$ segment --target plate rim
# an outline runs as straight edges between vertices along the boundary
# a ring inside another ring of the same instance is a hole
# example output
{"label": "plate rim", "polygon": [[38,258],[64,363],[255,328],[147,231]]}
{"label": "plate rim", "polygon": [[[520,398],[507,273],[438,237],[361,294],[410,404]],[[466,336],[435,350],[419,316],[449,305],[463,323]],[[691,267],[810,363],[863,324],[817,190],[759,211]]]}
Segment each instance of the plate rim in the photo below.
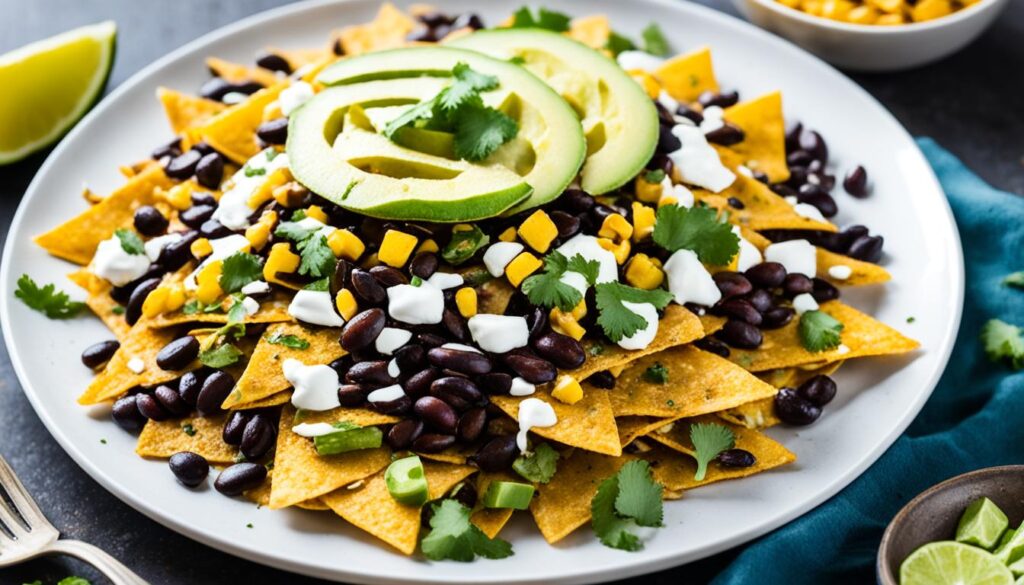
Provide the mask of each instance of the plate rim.
{"label": "plate rim", "polygon": [[[280,17],[334,5],[355,4],[361,0],[303,0],[256,13],[197,37],[146,66],[126,79],[99,102],[59,143],[47,156],[24,193],[9,228],[0,265],[0,324],[11,363],[23,392],[49,433],[80,468],[112,495],[154,521],[188,538],[220,551],[264,565],[301,574],[332,580],[346,579],[366,583],[395,583],[396,579],[376,573],[350,568],[335,568],[328,571],[266,551],[250,550],[225,536],[209,535],[153,508],[143,499],[133,497],[90,460],[62,430],[43,407],[40,393],[33,388],[13,339],[9,310],[13,300],[10,276],[12,245],[43,178],[52,172],[58,158],[99,115],[115,105],[121,95],[149,79],[159,70],[211,44]],[[698,548],[687,555],[690,559],[680,562],[678,553],[647,554],[627,557],[613,569],[587,569],[584,565],[572,574],[555,578],[562,583],[585,583],[602,582],[659,571],[707,557],[751,541],[810,512],[858,478],[890,448],[917,416],[934,391],[949,362],[962,319],[965,288],[965,266],[960,236],[952,210],[937,177],[914,138],[886,107],[846,75],[811,53],[742,19],[694,2],[674,0],[642,0],[661,9],[685,13],[691,11],[725,26],[740,29],[748,35],[804,59],[810,59],[833,73],[836,81],[873,104],[913,146],[912,153],[928,174],[916,179],[927,181],[929,189],[943,195],[940,199],[943,215],[952,229],[949,279],[954,282],[955,313],[951,316],[935,351],[939,358],[933,371],[903,417],[877,445],[843,473],[835,477],[816,496],[787,512],[746,528],[732,537]],[[554,581],[520,577],[505,578],[496,574],[475,575],[472,580],[439,575],[432,577],[429,570],[413,578],[401,578],[406,583],[546,583]]]}

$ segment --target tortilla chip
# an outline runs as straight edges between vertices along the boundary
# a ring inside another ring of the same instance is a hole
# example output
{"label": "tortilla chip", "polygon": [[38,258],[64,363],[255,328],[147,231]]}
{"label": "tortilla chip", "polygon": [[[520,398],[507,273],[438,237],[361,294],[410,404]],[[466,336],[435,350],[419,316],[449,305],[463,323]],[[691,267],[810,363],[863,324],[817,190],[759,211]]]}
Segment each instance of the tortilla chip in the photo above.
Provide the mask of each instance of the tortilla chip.
{"label": "tortilla chip", "polygon": [[757,377],[776,388],[780,388],[788,386],[792,386],[792,381],[796,378],[797,368],[781,368],[758,373]]}
{"label": "tortilla chip", "polygon": [[625,463],[635,459],[634,456],[611,457],[592,452],[578,450],[559,461],[557,472],[549,483],[537,486],[538,492],[531,505],[530,509],[536,523],[545,539],[552,544],[562,539],[591,519],[591,502],[600,483],[618,472]]}
{"label": "tortilla chip", "polygon": [[389,2],[385,2],[380,8],[374,20],[365,24],[347,27],[341,31],[339,38],[345,55],[351,56],[378,50],[401,47],[407,43],[406,38],[419,24]]}
{"label": "tortilla chip", "polygon": [[125,320],[123,314],[113,312],[122,306],[109,295],[113,287],[110,283],[84,268],[68,275],[69,279],[87,291],[86,304],[90,309],[111,331],[118,341],[123,341],[131,328]]}
{"label": "tortilla chip", "polygon": [[[418,543],[418,537],[421,526],[421,508],[399,504],[387,490],[383,470],[355,489],[338,489],[320,498],[330,509],[350,523],[380,539],[407,555],[414,553]],[[472,467],[424,461],[423,464],[428,483],[428,499],[433,500],[443,497],[449,490],[477,470]]]}
{"label": "tortilla chip", "polygon": [[[273,469],[268,471],[267,479],[257,487],[243,492],[243,496],[261,507],[269,506],[270,495],[272,487],[273,475]],[[318,498],[317,498],[295,504],[296,507],[306,510],[315,511],[326,511],[330,509]]]}
{"label": "tortilla chip", "polygon": [[211,118],[207,124],[197,130],[198,136],[212,147],[238,164],[242,164],[261,150],[256,137],[256,129],[262,123],[264,108],[277,99],[280,92],[288,83],[280,83],[257,92],[244,101],[228,108]]}
{"label": "tortilla chip", "polygon": [[782,328],[763,331],[763,341],[761,347],[752,351],[732,347],[729,359],[752,372],[757,372],[794,366],[825,365],[836,361],[868,356],[891,355],[905,353],[918,348],[920,344],[888,326],[861,312],[838,301],[831,301],[821,305],[820,309],[845,325],[841,335],[841,345],[835,349],[821,352],[810,352],[802,346],[798,332],[799,319],[795,319]]}
{"label": "tortilla chip", "polygon": [[589,387],[584,392],[583,398],[574,404],[567,404],[551,397],[550,393],[546,388],[538,389],[534,395],[528,397],[492,396],[491,401],[514,419],[518,420],[518,404],[525,398],[537,398],[551,405],[559,422],[552,426],[544,428],[532,428],[530,431],[542,437],[568,445],[591,451],[616,456],[621,455],[621,446],[618,441],[618,433],[607,390]]}
{"label": "tortilla chip", "polygon": [[[179,377],[184,373],[198,367],[198,361],[182,370],[165,371],[156,364],[156,355],[168,343],[179,337],[175,331],[169,329],[155,330],[140,323],[132,327],[104,369],[94,378],[78,400],[79,404],[88,405],[112,400],[136,386],[149,386],[173,380]],[[144,364],[144,370],[137,374],[128,368],[128,362],[135,357],[141,359]]]}
{"label": "tortilla chip", "polygon": [[[222,405],[224,409],[236,408],[240,405],[260,400],[285,391],[291,387],[291,383],[283,376],[282,363],[289,358],[297,359],[307,365],[320,364],[327,364],[346,354],[338,342],[338,330],[329,328],[319,329],[309,329],[297,323],[278,323],[268,327],[258,342],[248,366],[236,384],[235,388]],[[309,347],[305,349],[294,349],[278,344],[272,344],[267,340],[277,335],[293,335],[309,342]]]}
{"label": "tortilla chip", "polygon": [[[200,455],[213,464],[233,464],[239,449],[224,442],[222,436],[223,427],[227,418],[226,412],[205,417],[197,416],[176,420],[155,421],[148,420],[139,436],[135,452],[142,457],[168,458],[178,452],[189,451]],[[188,429],[193,431],[190,435]]]}
{"label": "tortilla chip", "polygon": [[[891,280],[891,275],[879,265],[859,260],[840,254],[835,253],[820,247],[817,250],[817,276],[828,280],[837,285],[844,286],[859,286],[883,283]],[[828,270],[834,266],[845,266],[851,268],[851,275],[845,279],[838,279],[831,276]]]}
{"label": "tortilla chip", "polygon": [[259,83],[265,87],[269,87],[278,83],[282,80],[272,71],[258,67],[249,67],[214,57],[209,57],[206,61],[206,65],[212,74],[233,83],[252,81]]}
{"label": "tortilla chip", "polygon": [[699,95],[705,91],[717,92],[719,87],[714,73],[710,49],[706,46],[689,53],[675,56],[669,59],[655,72],[655,76],[667,92],[678,101],[691,103],[696,101]]}
{"label": "tortilla chip", "polygon": [[624,447],[632,442],[637,438],[644,436],[678,419],[679,417],[662,418],[643,416],[624,416],[616,419],[619,433],[620,444]]}
{"label": "tortilla chip", "polygon": [[231,410],[249,410],[265,408],[285,404],[291,400],[292,390],[287,390],[262,399],[233,406]]}
{"label": "tortilla chip", "polygon": [[288,62],[289,66],[293,72],[307,66],[314,66],[333,56],[329,48],[303,49],[284,49],[273,47],[268,49],[268,52],[280,56]]}
{"label": "tortilla chip", "polygon": [[607,15],[601,14],[591,15],[591,16],[575,18],[570,22],[570,27],[566,34],[571,38],[592,48],[598,50],[606,49],[612,30]]}
{"label": "tortilla chip", "polygon": [[102,200],[77,216],[44,234],[37,236],[34,241],[52,255],[84,266],[90,263],[100,242],[110,237],[116,229],[132,224],[135,209],[140,206],[155,204],[155,189],[169,187],[173,182],[165,176],[161,166],[153,163]]}
{"label": "tortilla chip", "polygon": [[190,128],[202,125],[212,117],[226,108],[225,104],[216,101],[182,93],[161,86],[157,91],[157,96],[163,107],[169,123],[175,135],[181,134]]}
{"label": "tortilla chip", "polygon": [[[269,507],[275,509],[294,505],[300,502],[321,496],[365,478],[382,469],[390,463],[389,449],[383,448],[362,450],[329,456],[321,456],[316,453],[312,440],[298,435],[292,432],[296,411],[290,404],[282,409],[274,463],[275,479],[272,486]],[[342,420],[336,410],[320,413],[307,413],[302,422],[336,422]],[[344,420],[355,418],[346,416]]]}
{"label": "tortilla chip", "polygon": [[745,135],[742,141],[728,148],[740,157],[740,162],[752,170],[764,172],[773,183],[787,181],[790,175],[786,159],[785,142],[785,125],[783,117],[781,92],[776,91],[752,100],[739,103],[724,110],[724,118],[742,129]]}
{"label": "tortilla chip", "polygon": [[[227,312],[216,312],[210,313],[201,311],[193,314],[186,314],[182,309],[171,313],[163,313],[150,318],[143,318],[140,322],[144,322],[154,329],[160,329],[190,323],[200,323],[214,325],[227,324]],[[276,291],[269,299],[260,302],[260,308],[256,313],[245,318],[246,324],[275,323],[294,321],[288,313],[288,307],[290,303],[289,294],[282,291]]]}
{"label": "tortilla chip", "polygon": [[459,464],[457,465],[465,464],[470,456],[475,453],[475,449],[469,446],[463,445],[457,445],[448,448],[438,453],[415,453],[422,458],[442,463]]}
{"label": "tortilla chip", "polygon": [[[774,410],[774,396],[754,401],[716,414],[725,421],[753,429],[766,429],[781,423]],[[812,377],[820,374],[831,375],[845,362],[837,361],[818,368],[806,369],[802,367],[784,368],[759,374],[760,377],[777,388],[788,387],[797,387]]]}
{"label": "tortilla chip", "polygon": [[490,538],[495,538],[511,518],[515,510],[507,508],[484,508],[481,503],[492,481],[500,481],[523,482],[523,478],[517,475],[508,472],[496,473],[481,472],[477,477],[475,486],[478,494],[478,503],[471,517],[471,522],[479,528]]}
{"label": "tortilla chip", "polygon": [[[742,368],[721,357],[690,346],[680,346],[641,358],[621,374],[614,389],[607,392],[615,416],[649,416],[662,418],[691,417],[719,411],[762,398],[775,396],[776,388],[760,380]],[[669,381],[663,384],[646,379],[646,370],[658,363],[668,370]],[[584,391],[589,394],[598,390],[587,387]]]}
{"label": "tortilla chip", "polygon": [[[717,194],[701,189],[692,190],[696,199],[718,209],[729,210],[729,221],[737,225],[755,230],[776,229],[809,229],[835,232],[838,228],[829,222],[820,222],[799,215],[787,201],[760,181],[736,172],[736,178],[730,186]],[[728,198],[735,198],[742,202],[744,208],[736,209],[728,205]],[[735,170],[736,161],[727,156],[722,161]]]}

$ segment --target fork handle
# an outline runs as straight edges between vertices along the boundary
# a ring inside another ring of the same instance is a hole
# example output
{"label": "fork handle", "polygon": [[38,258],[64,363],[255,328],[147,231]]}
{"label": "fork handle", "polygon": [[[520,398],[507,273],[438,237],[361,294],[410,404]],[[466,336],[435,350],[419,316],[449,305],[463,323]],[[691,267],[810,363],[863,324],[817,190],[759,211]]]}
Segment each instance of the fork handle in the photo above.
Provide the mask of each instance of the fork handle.
{"label": "fork handle", "polygon": [[132,570],[104,551],[90,544],[74,540],[56,540],[48,546],[42,554],[62,554],[72,556],[84,561],[100,571],[115,585],[149,585],[147,581],[135,574]]}

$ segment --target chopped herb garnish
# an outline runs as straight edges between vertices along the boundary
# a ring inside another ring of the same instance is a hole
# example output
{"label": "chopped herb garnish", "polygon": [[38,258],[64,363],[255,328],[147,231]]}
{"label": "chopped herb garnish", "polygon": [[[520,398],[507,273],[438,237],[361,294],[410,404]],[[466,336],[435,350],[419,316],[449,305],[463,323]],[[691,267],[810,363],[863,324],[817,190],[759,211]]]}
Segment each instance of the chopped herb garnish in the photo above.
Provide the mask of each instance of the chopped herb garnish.
{"label": "chopped herb garnish", "polygon": [[604,345],[598,342],[589,348],[588,353],[592,356],[596,356],[601,355],[604,351]]}
{"label": "chopped herb garnish", "polygon": [[634,42],[628,38],[612,31],[604,47],[616,57],[622,52],[636,49]]}
{"label": "chopped herb garnish", "polygon": [[292,214],[290,220],[292,222],[299,222],[307,217],[306,210],[304,209],[296,209]]}
{"label": "chopped herb garnish", "polygon": [[601,326],[605,334],[611,341],[616,342],[633,335],[638,331],[648,326],[647,320],[643,317],[625,306],[623,302],[638,303],[650,303],[660,310],[664,308],[673,298],[671,293],[662,289],[646,290],[632,287],[616,282],[596,284],[596,295],[595,300],[599,313],[597,324]]}
{"label": "chopped herb garnish", "polygon": [[262,261],[257,255],[241,252],[237,252],[224,259],[219,283],[222,290],[227,293],[233,293],[238,291],[246,285],[262,278]]}
{"label": "chopped herb garnish", "polygon": [[61,579],[56,585],[91,585],[90,581],[84,578],[76,576],[71,576]]}
{"label": "chopped herb garnish", "polygon": [[732,226],[718,217],[716,210],[708,207],[697,207],[689,208],[673,205],[665,205],[658,209],[652,236],[655,242],[662,247],[672,252],[682,249],[687,249],[696,253],[701,262],[717,265],[726,265],[739,251],[739,238],[732,232]]}
{"label": "chopped herb garnish", "polygon": [[115,230],[114,234],[119,240],[123,251],[130,255],[141,255],[145,254],[144,243],[138,234],[131,230],[124,228]]}
{"label": "chopped herb garnish", "polygon": [[246,177],[261,176],[266,174],[266,169],[264,168],[253,167],[247,163],[244,167],[244,174]]}
{"label": "chopped herb garnish", "polygon": [[478,250],[490,242],[490,237],[483,232],[478,226],[474,225],[469,229],[462,229],[452,232],[451,239],[441,252],[442,258],[451,265],[459,265],[471,259]]}
{"label": "chopped herb garnish", "polygon": [[698,423],[692,425],[690,429],[690,438],[695,450],[695,456],[698,466],[694,477],[695,481],[703,481],[706,475],[708,463],[721,453],[735,446],[735,437],[732,431],[723,425],[712,423]]}
{"label": "chopped herb garnish", "polygon": [[247,528],[252,529],[254,527],[253,523],[247,523],[246,526]]}
{"label": "chopped herb garnish", "polygon": [[910,323],[914,323],[916,320],[917,319],[913,316],[910,316],[906,318],[906,322],[909,324]]}
{"label": "chopped herb garnish", "polygon": [[419,287],[424,283],[423,279],[418,276],[414,275],[410,281],[410,285],[415,287]]}
{"label": "chopped herb garnish", "polygon": [[105,445],[107,444],[107,440],[105,438],[101,438],[100,441],[101,444]]}
{"label": "chopped herb garnish", "polygon": [[522,477],[532,482],[545,484],[549,482],[556,472],[559,455],[548,443],[542,443],[535,447],[532,454],[519,456],[513,463],[512,468]]}
{"label": "chopped herb garnish", "polygon": [[655,363],[655,364],[647,368],[642,375],[645,380],[652,383],[661,384],[666,384],[669,380],[669,369],[660,363]]}
{"label": "chopped herb garnish", "polygon": [[598,278],[600,265],[597,261],[584,259],[582,255],[576,254],[571,259],[556,250],[545,256],[543,272],[526,278],[521,285],[523,293],[527,295],[531,303],[547,308],[556,307],[565,312],[571,311],[584,298],[579,290],[561,280],[566,272],[576,272],[583,276],[588,286],[593,286]]}
{"label": "chopped herb garnish", "polygon": [[648,462],[641,460],[627,462],[617,474],[605,480],[600,484],[591,504],[592,525],[596,534],[602,543],[608,547],[629,551],[638,551],[644,546],[639,538],[631,531],[635,526],[652,527],[662,527],[663,515],[662,495],[664,486],[654,482]]}
{"label": "chopped herb garnish", "polygon": [[513,14],[513,21],[509,28],[537,28],[560,32],[568,31],[571,18],[568,14],[552,11],[542,7],[538,9],[536,15],[531,11],[529,7],[523,6]]}
{"label": "chopped herb garnish", "polygon": [[508,59],[508,62],[517,65],[522,65],[526,63],[526,59],[521,56],[517,55]]}
{"label": "chopped herb garnish", "polygon": [[988,358],[993,361],[1003,361],[1015,369],[1024,368],[1024,331],[1019,327],[997,319],[992,319],[985,324],[981,332],[981,339]]}
{"label": "chopped herb garnish", "polygon": [[305,350],[311,345],[307,340],[297,336],[289,334],[282,334],[278,333],[265,337],[265,338],[268,343],[276,345],[281,345],[292,349]]}
{"label": "chopped herb garnish", "polygon": [[111,314],[112,313],[116,315],[123,315],[125,312],[125,307],[118,305],[114,306],[111,310]]}
{"label": "chopped herb garnish", "polygon": [[21,300],[30,308],[44,314],[50,319],[67,319],[75,316],[85,308],[85,302],[71,301],[67,293],[57,290],[54,284],[47,284],[40,288],[27,274],[23,274],[18,280],[15,296]]}
{"label": "chopped herb garnish", "polygon": [[659,184],[666,178],[666,174],[664,170],[660,169],[656,169],[654,170],[649,170],[644,173],[643,178],[645,182],[653,184]]}
{"label": "chopped herb garnish", "polygon": [[191,423],[187,423],[181,426],[183,432],[187,435],[191,437],[191,436],[195,436],[197,432]]}
{"label": "chopped herb garnish", "polygon": [[491,559],[505,558],[512,555],[512,545],[505,540],[490,538],[470,521],[471,509],[454,500],[446,499],[432,506],[432,515],[430,519],[430,533],[421,540],[421,548],[424,555],[432,561],[451,560],[468,563],[478,556]]}
{"label": "chopped herb garnish", "polygon": [[841,344],[841,333],[844,327],[842,323],[823,311],[814,310],[805,312],[801,315],[798,330],[803,347],[812,353],[834,349]]}
{"label": "chopped herb garnish", "polygon": [[658,24],[651,22],[642,32],[643,48],[646,52],[656,56],[665,56],[669,54],[670,50],[668,42]]}
{"label": "chopped herb garnish", "polygon": [[220,369],[237,363],[244,353],[231,343],[225,343],[213,348],[199,352],[199,361],[205,366]]}
{"label": "chopped herb garnish", "polygon": [[295,222],[283,222],[275,230],[275,236],[292,241],[296,244],[301,259],[298,271],[300,275],[307,275],[317,278],[324,277],[333,271],[336,261],[333,252],[327,242],[327,238],[315,228],[311,229],[302,226]]}
{"label": "chopped herb garnish", "polygon": [[314,281],[308,284],[303,289],[306,290],[321,292],[329,291],[329,278],[325,277]]}
{"label": "chopped herb garnish", "polygon": [[1002,281],[1004,285],[1011,286],[1017,288],[1024,288],[1024,271],[1020,271],[1009,274]]}

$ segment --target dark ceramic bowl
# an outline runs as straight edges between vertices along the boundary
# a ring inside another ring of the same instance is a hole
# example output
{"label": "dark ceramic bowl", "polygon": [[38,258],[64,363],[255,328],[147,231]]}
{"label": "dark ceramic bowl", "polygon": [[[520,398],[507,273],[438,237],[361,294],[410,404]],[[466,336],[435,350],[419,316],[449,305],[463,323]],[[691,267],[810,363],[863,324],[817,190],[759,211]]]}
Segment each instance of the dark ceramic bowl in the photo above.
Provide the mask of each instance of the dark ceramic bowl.
{"label": "dark ceramic bowl", "polygon": [[1008,515],[1011,527],[1017,527],[1024,519],[1024,465],[982,469],[952,478],[929,489],[916,497],[901,510],[890,523],[883,536],[877,558],[877,572],[879,585],[899,585],[899,566],[911,553],[921,546],[930,542],[953,539],[961,515],[971,502],[981,497],[988,497]]}

